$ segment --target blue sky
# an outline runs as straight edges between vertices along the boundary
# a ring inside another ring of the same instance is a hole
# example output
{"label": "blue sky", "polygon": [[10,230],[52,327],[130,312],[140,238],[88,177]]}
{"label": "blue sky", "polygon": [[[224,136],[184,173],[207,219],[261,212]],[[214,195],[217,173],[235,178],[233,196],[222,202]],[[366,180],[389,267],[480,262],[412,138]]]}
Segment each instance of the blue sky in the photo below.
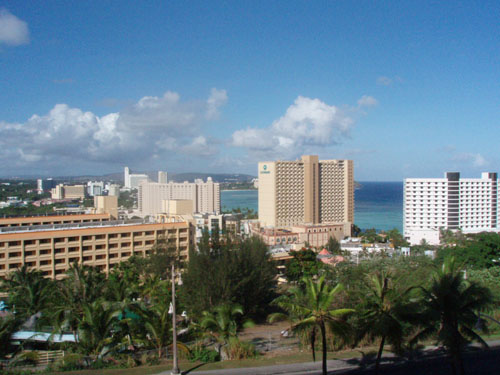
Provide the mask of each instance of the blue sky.
{"label": "blue sky", "polygon": [[406,177],[438,177],[448,170],[459,170],[465,176],[478,176],[481,171],[500,171],[498,150],[500,107],[500,5],[497,1],[396,1],[339,1],[141,2],[121,1],[57,2],[0,1],[0,158],[0,175],[57,175],[102,174],[121,170],[125,164],[137,171],[161,169],[173,172],[238,172],[255,174],[258,160],[294,159],[303,154],[317,154],[322,158],[348,158],[354,160],[356,180],[400,180]]}

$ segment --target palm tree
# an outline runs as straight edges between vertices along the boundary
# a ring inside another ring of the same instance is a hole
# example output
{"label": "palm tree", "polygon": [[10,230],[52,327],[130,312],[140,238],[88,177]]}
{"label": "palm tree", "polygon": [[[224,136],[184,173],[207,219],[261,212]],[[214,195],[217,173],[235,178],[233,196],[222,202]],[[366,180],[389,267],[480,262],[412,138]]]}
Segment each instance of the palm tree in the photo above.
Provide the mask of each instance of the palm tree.
{"label": "palm tree", "polygon": [[18,330],[22,323],[22,321],[18,319],[13,315],[8,316],[0,317],[0,359],[10,352],[11,344],[11,336]]}
{"label": "palm tree", "polygon": [[456,264],[454,258],[446,258],[441,269],[434,273],[430,288],[421,288],[423,296],[422,300],[423,310],[420,317],[424,327],[411,341],[416,342],[435,334],[438,344],[442,344],[448,351],[453,374],[464,374],[464,369],[462,355],[462,350],[467,343],[474,340],[480,342],[485,348],[488,344],[474,331],[474,327],[478,320],[476,313],[483,310],[492,303],[492,295],[488,289],[473,282],[466,281],[461,270]]}
{"label": "palm tree", "polygon": [[375,365],[375,373],[379,374],[379,368],[385,342],[388,342],[399,351],[403,343],[404,333],[403,320],[408,311],[414,305],[406,298],[411,288],[405,291],[401,291],[392,283],[392,275],[384,271],[374,273],[374,275],[368,279],[368,287],[364,295],[364,303],[360,306],[361,313],[359,322],[358,340],[366,336],[373,338],[380,337],[381,339]]}
{"label": "palm tree", "polygon": [[119,334],[120,330],[116,329],[119,324],[118,315],[120,314],[120,310],[113,306],[113,304],[108,303],[103,300],[97,300],[92,303],[83,305],[83,315],[78,328],[78,335],[79,347],[84,350],[86,354],[90,354],[96,356],[104,356],[117,345],[120,340]]}
{"label": "palm tree", "polygon": [[78,342],[77,331],[84,314],[83,307],[91,304],[96,301],[102,296],[105,277],[97,268],[80,265],[75,263],[70,268],[66,273],[67,277],[58,283],[56,289],[57,293],[54,299],[54,304],[52,307],[52,318],[54,323],[55,331],[59,332],[64,329],[70,329]]}
{"label": "palm tree", "polygon": [[[217,350],[220,356],[221,355],[222,347],[226,346],[231,338],[237,337],[238,328],[237,317],[243,315],[243,309],[241,305],[237,304],[223,304],[214,308],[212,312],[203,311],[203,316],[200,322],[201,329],[204,329],[207,335],[215,339],[217,343]],[[252,321],[247,321],[243,324],[247,327],[252,325]]]}
{"label": "palm tree", "polygon": [[336,335],[345,336],[351,327],[342,318],[355,310],[345,308],[337,309],[333,308],[334,301],[338,293],[343,289],[341,284],[332,287],[325,282],[325,277],[323,274],[316,282],[309,278],[302,278],[305,285],[305,291],[297,287],[290,289],[290,295],[283,295],[274,300],[273,303],[285,311],[285,313],[275,313],[270,315],[268,319],[271,322],[282,319],[289,319],[292,323],[291,330],[295,332],[309,332],[311,336],[311,343],[313,358],[315,360],[315,350],[316,330],[319,328],[321,334],[322,344],[322,374],[327,375],[327,341],[326,337],[327,329],[332,333]]}
{"label": "palm tree", "polygon": [[153,343],[153,346],[158,350],[158,358],[161,358],[162,354],[162,349],[170,343],[172,339],[172,319],[169,313],[169,298],[166,297],[161,299],[157,299],[154,304],[144,308],[141,312],[141,317],[144,323],[144,327],[148,341]]}
{"label": "palm tree", "polygon": [[23,265],[22,267],[9,274],[7,278],[2,281],[2,289],[9,293],[9,303],[22,318],[27,318],[46,309],[51,295],[52,284],[51,280],[44,278],[42,272],[37,270],[29,270],[27,266]]}

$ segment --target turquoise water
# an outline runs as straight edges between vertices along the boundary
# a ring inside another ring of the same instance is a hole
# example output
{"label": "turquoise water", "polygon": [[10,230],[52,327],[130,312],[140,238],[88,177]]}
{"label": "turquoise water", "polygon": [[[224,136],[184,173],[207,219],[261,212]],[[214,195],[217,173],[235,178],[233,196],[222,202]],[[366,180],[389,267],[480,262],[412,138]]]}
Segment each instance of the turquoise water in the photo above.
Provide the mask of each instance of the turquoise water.
{"label": "turquoise water", "polygon": [[[355,192],[355,222],[361,229],[375,228],[378,230],[387,230],[396,228],[402,231],[403,213],[403,182],[360,182],[361,186]],[[239,191],[221,191],[221,203],[223,211],[227,211],[238,207],[243,208],[247,207],[257,211],[258,207],[258,190],[241,190]]]}

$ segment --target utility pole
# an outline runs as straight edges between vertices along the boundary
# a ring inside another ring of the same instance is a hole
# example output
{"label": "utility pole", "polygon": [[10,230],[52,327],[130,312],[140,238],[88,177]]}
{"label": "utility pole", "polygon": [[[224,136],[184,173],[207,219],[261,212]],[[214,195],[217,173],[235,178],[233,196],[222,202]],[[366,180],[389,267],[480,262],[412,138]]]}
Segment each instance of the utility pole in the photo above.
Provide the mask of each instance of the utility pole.
{"label": "utility pole", "polygon": [[177,342],[176,319],[176,309],[175,286],[175,269],[173,263],[172,266],[172,309],[172,313],[173,335],[173,367],[171,373],[173,375],[180,375],[181,373],[178,367],[177,346]]}

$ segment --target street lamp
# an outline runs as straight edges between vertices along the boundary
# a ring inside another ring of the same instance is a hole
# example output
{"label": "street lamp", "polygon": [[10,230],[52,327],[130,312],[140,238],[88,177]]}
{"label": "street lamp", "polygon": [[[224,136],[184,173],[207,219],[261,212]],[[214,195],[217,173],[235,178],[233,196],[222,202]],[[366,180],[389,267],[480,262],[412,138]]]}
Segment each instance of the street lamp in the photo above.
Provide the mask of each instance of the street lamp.
{"label": "street lamp", "polygon": [[177,341],[176,318],[176,310],[175,287],[175,271],[173,263],[171,268],[172,272],[172,313],[173,335],[173,367],[171,373],[173,375],[180,375],[181,373],[178,366],[177,345]]}

